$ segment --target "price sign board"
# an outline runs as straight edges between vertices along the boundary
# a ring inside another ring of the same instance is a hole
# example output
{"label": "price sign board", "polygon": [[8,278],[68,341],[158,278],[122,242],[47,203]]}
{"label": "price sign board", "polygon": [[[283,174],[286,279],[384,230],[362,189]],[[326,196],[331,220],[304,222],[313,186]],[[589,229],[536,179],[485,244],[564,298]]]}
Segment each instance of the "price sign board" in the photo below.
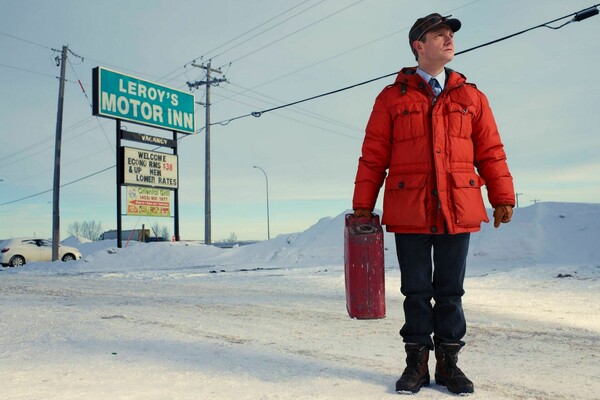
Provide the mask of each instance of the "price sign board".
{"label": "price sign board", "polygon": [[124,176],[123,183],[127,185],[135,185],[174,189],[178,189],[178,177],[177,164],[178,160],[177,155],[156,152],[128,147],[123,147],[123,158]]}

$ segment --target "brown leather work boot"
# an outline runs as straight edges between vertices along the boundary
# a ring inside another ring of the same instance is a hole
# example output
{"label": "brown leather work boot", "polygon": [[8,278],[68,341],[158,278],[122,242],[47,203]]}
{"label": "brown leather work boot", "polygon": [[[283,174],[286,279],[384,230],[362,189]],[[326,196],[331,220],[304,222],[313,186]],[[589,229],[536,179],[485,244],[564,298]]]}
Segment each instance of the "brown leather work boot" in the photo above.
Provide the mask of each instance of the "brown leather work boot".
{"label": "brown leather work boot", "polygon": [[422,386],[427,386],[430,381],[430,377],[428,368],[429,350],[426,345],[411,343],[407,343],[405,346],[405,350],[407,354],[406,363],[407,365],[403,373],[400,378],[396,383],[396,391],[399,393],[413,394],[418,392]]}
{"label": "brown leather work boot", "polygon": [[464,374],[457,365],[458,359],[458,353],[461,347],[461,344],[447,343],[444,343],[436,345],[435,350],[436,363],[435,380],[437,384],[448,387],[447,388],[450,392],[461,395],[464,394],[469,394],[474,392],[474,385]]}

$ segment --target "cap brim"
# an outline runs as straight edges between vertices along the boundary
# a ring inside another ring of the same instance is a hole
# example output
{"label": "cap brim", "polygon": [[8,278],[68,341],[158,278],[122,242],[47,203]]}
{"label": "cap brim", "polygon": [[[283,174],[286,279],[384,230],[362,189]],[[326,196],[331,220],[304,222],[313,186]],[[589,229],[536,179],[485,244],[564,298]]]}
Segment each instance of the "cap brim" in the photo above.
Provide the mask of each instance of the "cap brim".
{"label": "cap brim", "polygon": [[460,30],[462,24],[461,23],[458,19],[450,18],[451,19],[447,19],[441,23],[444,24],[448,25],[453,32],[458,32],[456,31]]}
{"label": "cap brim", "polygon": [[421,36],[430,31],[439,28],[443,26],[447,26],[448,27],[454,32],[458,31],[461,27],[461,22],[457,19],[446,19],[446,20],[438,22],[438,23],[433,25],[429,27],[423,32]]}

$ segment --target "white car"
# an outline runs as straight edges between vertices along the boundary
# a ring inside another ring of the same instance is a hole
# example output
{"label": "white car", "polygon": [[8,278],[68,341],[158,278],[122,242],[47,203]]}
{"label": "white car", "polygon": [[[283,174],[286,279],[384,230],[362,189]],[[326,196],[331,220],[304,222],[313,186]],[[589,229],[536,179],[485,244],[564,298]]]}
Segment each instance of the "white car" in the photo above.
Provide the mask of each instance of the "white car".
{"label": "white car", "polygon": [[[7,240],[0,244],[0,264],[5,267],[9,266],[14,267],[21,266],[29,262],[40,261],[52,261],[52,241],[50,240],[35,238],[22,238]],[[59,245],[59,259],[63,261],[69,261],[81,259],[82,256],[78,249],[68,246]]]}

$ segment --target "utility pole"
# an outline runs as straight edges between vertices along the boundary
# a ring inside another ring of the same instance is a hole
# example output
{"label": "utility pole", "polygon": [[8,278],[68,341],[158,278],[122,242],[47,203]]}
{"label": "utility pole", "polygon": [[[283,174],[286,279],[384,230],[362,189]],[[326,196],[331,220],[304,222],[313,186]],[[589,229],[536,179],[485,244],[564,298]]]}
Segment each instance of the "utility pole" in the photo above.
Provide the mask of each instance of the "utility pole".
{"label": "utility pole", "polygon": [[205,116],[205,244],[212,244],[211,235],[211,188],[210,153],[210,89],[211,85],[226,81],[226,78],[217,78],[211,79],[211,72],[222,74],[221,70],[211,68],[211,60],[209,60],[207,65],[199,65],[192,62],[192,66],[204,69],[206,70],[206,80],[193,82],[186,82],[191,91],[192,87],[197,88],[202,85],[206,85]]}
{"label": "utility pole", "polygon": [[524,194],[522,193],[515,193],[516,199],[516,208],[519,208],[519,196]]}
{"label": "utility pole", "polygon": [[59,253],[58,249],[60,240],[60,227],[59,204],[60,178],[60,169],[61,147],[62,133],[63,111],[64,96],[65,76],[67,58],[68,46],[62,46],[62,56],[60,61],[61,69],[61,73],[59,89],[57,119],[56,128],[54,178],[53,193],[53,217],[52,240],[53,244],[52,253],[52,260],[55,261],[59,259]]}

